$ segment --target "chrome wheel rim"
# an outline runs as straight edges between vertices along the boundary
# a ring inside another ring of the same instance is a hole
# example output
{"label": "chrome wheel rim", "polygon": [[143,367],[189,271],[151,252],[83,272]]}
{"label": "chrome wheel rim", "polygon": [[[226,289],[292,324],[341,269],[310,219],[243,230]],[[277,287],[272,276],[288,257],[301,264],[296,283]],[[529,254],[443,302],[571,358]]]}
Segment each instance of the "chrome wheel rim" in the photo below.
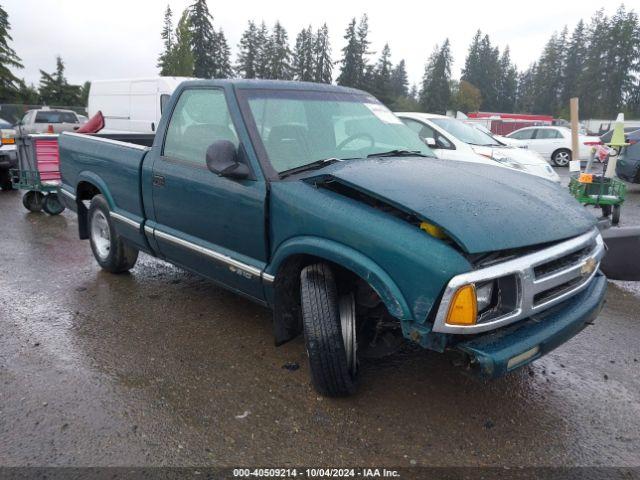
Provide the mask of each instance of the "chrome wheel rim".
{"label": "chrome wheel rim", "polygon": [[568,164],[570,160],[570,157],[568,152],[560,152],[556,154],[555,159],[556,164],[560,166],[564,166]]}
{"label": "chrome wheel rim", "polygon": [[106,260],[109,255],[110,249],[110,233],[108,221],[104,213],[97,209],[92,216],[91,227],[91,239],[98,257],[102,260]]}
{"label": "chrome wheel rim", "polygon": [[352,375],[356,375],[357,363],[356,359],[357,355],[356,327],[355,300],[353,294],[341,296],[339,304],[339,313],[342,335],[347,361],[348,370]]}

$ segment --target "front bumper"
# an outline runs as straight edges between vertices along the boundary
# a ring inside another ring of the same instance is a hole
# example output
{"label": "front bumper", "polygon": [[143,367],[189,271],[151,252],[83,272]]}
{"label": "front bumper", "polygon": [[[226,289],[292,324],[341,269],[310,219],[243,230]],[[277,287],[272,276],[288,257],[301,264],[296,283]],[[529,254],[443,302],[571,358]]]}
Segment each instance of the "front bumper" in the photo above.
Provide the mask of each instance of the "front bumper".
{"label": "front bumper", "polygon": [[[488,333],[476,336],[469,340],[458,343],[452,349],[466,356],[473,373],[486,378],[495,378],[529,363],[552,350],[568,340],[578,333],[589,323],[594,320],[602,309],[607,288],[606,277],[598,271],[587,288],[556,307],[510,326]],[[513,363],[513,359],[524,358],[521,362]],[[530,356],[525,356],[532,351],[537,352]]]}

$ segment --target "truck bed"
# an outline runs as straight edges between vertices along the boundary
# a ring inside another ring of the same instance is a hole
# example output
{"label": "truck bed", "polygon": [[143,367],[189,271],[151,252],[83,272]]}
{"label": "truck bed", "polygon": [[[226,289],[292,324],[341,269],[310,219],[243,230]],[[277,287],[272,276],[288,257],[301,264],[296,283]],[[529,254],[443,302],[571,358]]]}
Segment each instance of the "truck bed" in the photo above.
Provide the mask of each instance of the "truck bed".
{"label": "truck bed", "polygon": [[125,227],[121,233],[137,244],[145,240],[140,228],[145,218],[140,185],[141,170],[143,160],[153,142],[154,134],[81,134],[66,132],[59,136],[61,185],[63,195],[83,199],[82,184],[87,182],[98,187],[108,203],[111,210],[116,218],[120,217],[121,222]]}

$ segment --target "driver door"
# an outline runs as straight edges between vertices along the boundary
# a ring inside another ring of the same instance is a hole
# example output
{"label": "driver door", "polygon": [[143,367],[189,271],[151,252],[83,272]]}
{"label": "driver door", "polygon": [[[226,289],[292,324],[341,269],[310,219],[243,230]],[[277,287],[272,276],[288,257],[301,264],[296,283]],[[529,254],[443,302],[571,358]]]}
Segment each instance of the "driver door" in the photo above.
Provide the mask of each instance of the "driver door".
{"label": "driver door", "polygon": [[161,156],[154,160],[152,175],[152,193],[155,221],[151,225],[162,256],[240,292],[259,299],[264,299],[260,274],[267,260],[265,242],[265,208],[266,188],[263,179],[232,179],[219,176],[208,170],[206,163],[206,150],[216,140],[229,140],[242,152],[242,146],[229,110],[224,90],[220,88],[191,88],[183,91],[178,99],[167,128]]}

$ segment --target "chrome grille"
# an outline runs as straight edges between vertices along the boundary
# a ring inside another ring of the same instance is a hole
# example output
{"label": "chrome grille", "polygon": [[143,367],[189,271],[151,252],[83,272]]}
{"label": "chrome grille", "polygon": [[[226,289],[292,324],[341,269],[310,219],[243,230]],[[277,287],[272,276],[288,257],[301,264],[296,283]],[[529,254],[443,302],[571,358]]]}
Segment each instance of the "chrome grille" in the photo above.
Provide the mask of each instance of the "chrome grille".
{"label": "chrome grille", "polygon": [[[545,310],[569,298],[585,288],[596,274],[600,261],[604,254],[604,244],[598,230],[594,229],[582,235],[518,258],[460,275],[453,278],[446,287],[434,324],[433,331],[437,332],[470,334],[491,330],[514,322]],[[450,325],[445,322],[452,296],[462,285],[501,278],[509,275],[515,275],[518,280],[518,294],[517,307],[508,313],[484,322],[468,326]]]}

